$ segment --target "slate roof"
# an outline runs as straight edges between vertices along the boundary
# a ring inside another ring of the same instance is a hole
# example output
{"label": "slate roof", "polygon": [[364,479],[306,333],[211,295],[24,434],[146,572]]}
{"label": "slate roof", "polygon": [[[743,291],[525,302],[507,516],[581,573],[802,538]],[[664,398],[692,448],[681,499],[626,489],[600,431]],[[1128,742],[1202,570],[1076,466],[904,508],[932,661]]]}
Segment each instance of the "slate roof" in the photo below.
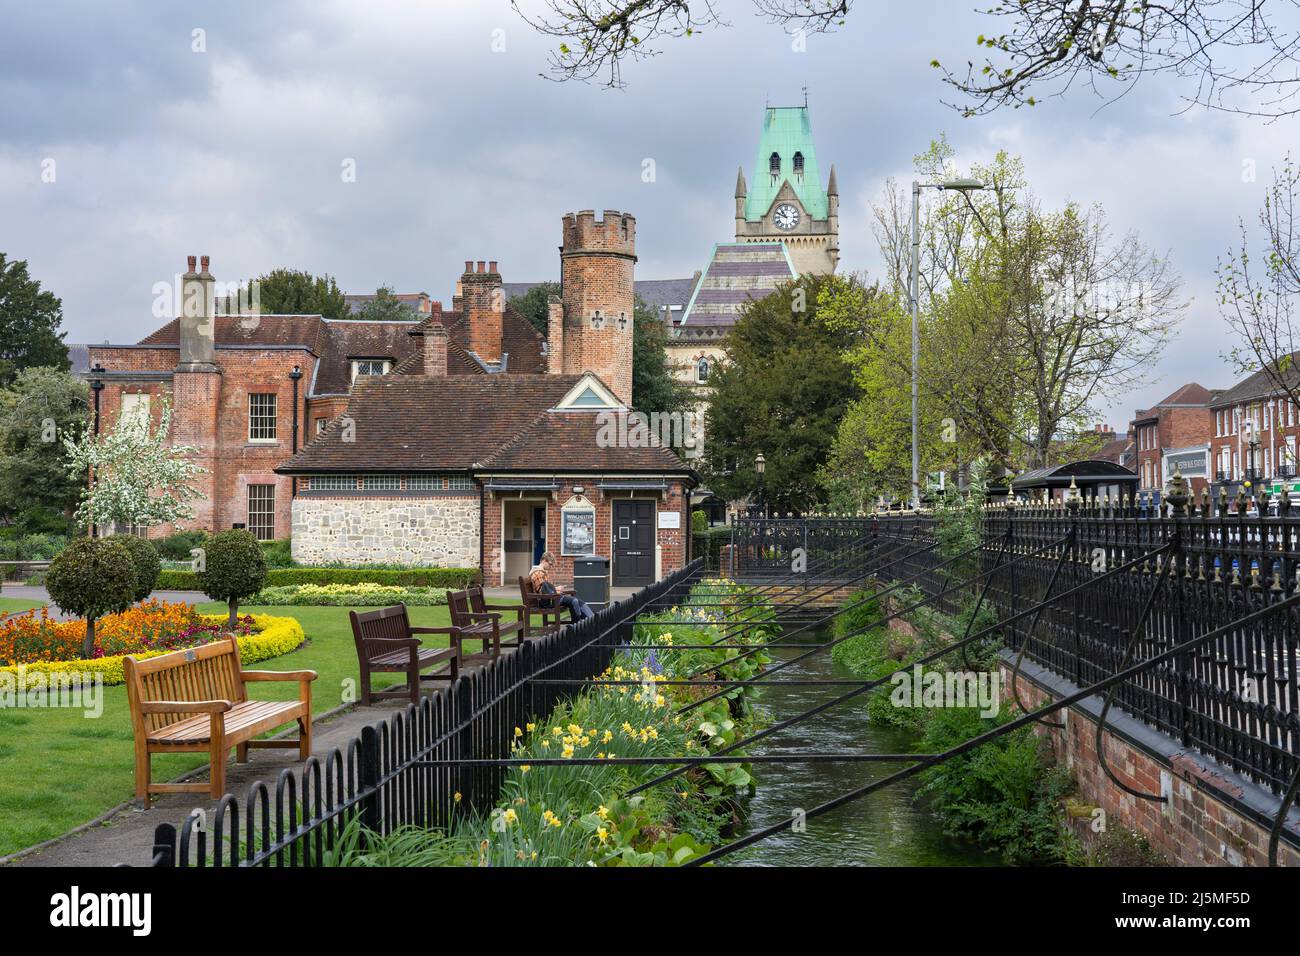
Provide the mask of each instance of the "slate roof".
{"label": "slate roof", "polygon": [[[634,280],[634,293],[661,314],[665,306],[684,310],[689,300],[698,276],[685,278],[671,279]],[[533,288],[541,284],[540,282],[504,282],[503,289],[507,299],[523,295]]]}
{"label": "slate roof", "polygon": [[783,242],[770,242],[717,244],[681,322],[681,326],[704,325],[733,326],[747,301],[763,299],[780,284],[794,278],[796,274]]}
{"label": "slate roof", "polygon": [[[1267,373],[1261,369],[1229,388],[1216,394],[1209,404],[1215,408],[1220,408],[1280,395],[1281,393]],[[1291,354],[1291,364],[1282,377],[1293,388],[1300,384],[1300,352]]]}
{"label": "slate roof", "polygon": [[[595,411],[551,411],[583,376],[518,374],[434,377],[407,375],[358,378],[346,411],[296,455],[275,470],[284,474],[491,470],[496,471],[646,471],[690,475],[690,470],[668,448],[601,448],[597,443],[599,429]],[[344,441],[349,428],[352,441]]]}

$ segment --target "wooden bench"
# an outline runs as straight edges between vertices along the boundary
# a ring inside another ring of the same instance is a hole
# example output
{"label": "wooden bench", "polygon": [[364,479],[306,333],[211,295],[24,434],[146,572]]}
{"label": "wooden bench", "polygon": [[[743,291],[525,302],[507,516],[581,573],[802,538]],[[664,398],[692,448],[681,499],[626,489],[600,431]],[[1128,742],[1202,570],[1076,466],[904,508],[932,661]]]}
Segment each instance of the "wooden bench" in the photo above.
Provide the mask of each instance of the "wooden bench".
{"label": "wooden bench", "polygon": [[471,612],[475,615],[484,616],[497,612],[502,614],[513,613],[516,618],[512,621],[500,620],[499,629],[503,644],[520,645],[529,637],[529,625],[526,609],[522,604],[488,604],[484,590],[481,586],[474,586],[466,589],[469,600]]}
{"label": "wooden bench", "polygon": [[[237,640],[233,636],[200,646],[138,661],[134,655],[125,656],[124,669],[135,740],[135,792],[147,808],[153,793],[208,791],[215,800],[225,794],[226,761],[233,746],[239,763],[248,761],[248,748],[297,747],[303,761],[312,754],[311,684],[317,677],[316,671],[269,672],[242,669]],[[151,779],[151,754],[177,752],[210,752],[210,783],[153,783]],[[248,700],[246,684],[265,681],[298,681],[299,700],[286,702]],[[259,734],[296,720],[299,730],[297,740],[254,740]]]}
{"label": "wooden bench", "polygon": [[[405,604],[362,612],[350,611],[350,618],[360,669],[362,705],[369,706],[375,698],[408,697],[412,703],[419,704],[421,680],[455,680],[459,674],[460,632],[456,627],[439,628],[411,626]],[[371,691],[371,675],[377,672],[404,672],[407,676],[407,685],[381,691]],[[426,648],[414,634],[449,634],[450,646],[446,648]],[[440,665],[442,670],[425,676],[421,671]]]}
{"label": "wooden bench", "polygon": [[452,625],[459,629],[462,638],[482,641],[482,651],[477,654],[467,655],[462,652],[462,663],[480,663],[497,657],[501,654],[502,634],[520,634],[517,639],[509,643],[522,643],[523,632],[519,621],[503,624],[501,611],[488,611],[476,612],[473,608],[468,590],[448,592],[447,597]]}
{"label": "wooden bench", "polygon": [[576,594],[572,589],[557,589],[556,594],[546,594],[532,590],[528,578],[523,576],[518,578],[522,602],[525,609],[525,617],[531,622],[532,615],[541,615],[543,631],[557,630],[561,627],[559,597],[564,594]]}

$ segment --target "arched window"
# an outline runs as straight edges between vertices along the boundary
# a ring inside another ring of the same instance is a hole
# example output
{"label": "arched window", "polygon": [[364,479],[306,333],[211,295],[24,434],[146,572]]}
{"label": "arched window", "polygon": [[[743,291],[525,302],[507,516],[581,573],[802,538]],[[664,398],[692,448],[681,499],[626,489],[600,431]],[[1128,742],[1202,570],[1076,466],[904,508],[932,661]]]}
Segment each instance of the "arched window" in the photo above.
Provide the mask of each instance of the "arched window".
{"label": "arched window", "polygon": [[804,174],[804,158],[802,152],[796,152],[793,157],[793,170],[795,178],[798,182],[802,183]]}
{"label": "arched window", "polygon": [[770,157],[769,162],[769,167],[772,184],[776,184],[778,182],[781,170],[781,160],[778,152],[773,152]]}
{"label": "arched window", "polygon": [[710,363],[708,357],[701,357],[697,362],[697,383],[705,384],[708,380],[710,369]]}

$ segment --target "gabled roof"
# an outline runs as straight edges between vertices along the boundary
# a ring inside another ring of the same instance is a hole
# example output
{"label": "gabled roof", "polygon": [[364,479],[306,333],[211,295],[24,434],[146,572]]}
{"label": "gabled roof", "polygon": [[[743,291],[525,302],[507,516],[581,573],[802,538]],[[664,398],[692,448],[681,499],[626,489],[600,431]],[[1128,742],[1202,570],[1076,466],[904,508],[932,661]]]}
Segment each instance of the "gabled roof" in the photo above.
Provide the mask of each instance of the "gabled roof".
{"label": "gabled roof", "polygon": [[[547,364],[544,348],[545,337],[533,326],[531,322],[507,303],[502,320],[502,350],[507,359],[501,371],[517,374],[540,374],[546,372]],[[467,318],[463,312],[442,312],[439,319],[448,330],[450,340],[468,351],[469,333]]]}
{"label": "gabled roof", "polygon": [[[784,184],[789,183],[808,216],[815,220],[826,219],[828,214],[827,192],[821,184],[807,105],[792,107],[769,107],[765,110],[763,127],[754,167],[754,174],[746,197],[745,218],[749,221],[757,221],[765,217]],[[774,183],[770,171],[770,157],[774,152],[780,157],[780,173]],[[797,178],[794,171],[795,153],[802,154],[803,176]]]}
{"label": "gabled roof", "polygon": [[647,435],[646,447],[619,447],[617,443],[599,441],[601,426],[612,427],[602,415],[618,415],[618,412],[547,410],[508,443],[480,463],[480,471],[499,471],[639,471],[687,473],[689,469],[673,451],[659,444],[657,436]]}
{"label": "gabled roof", "polygon": [[764,298],[782,283],[792,280],[797,275],[783,241],[716,244],[707,267],[696,287],[680,326],[709,325],[729,326],[734,324],[746,303]]}

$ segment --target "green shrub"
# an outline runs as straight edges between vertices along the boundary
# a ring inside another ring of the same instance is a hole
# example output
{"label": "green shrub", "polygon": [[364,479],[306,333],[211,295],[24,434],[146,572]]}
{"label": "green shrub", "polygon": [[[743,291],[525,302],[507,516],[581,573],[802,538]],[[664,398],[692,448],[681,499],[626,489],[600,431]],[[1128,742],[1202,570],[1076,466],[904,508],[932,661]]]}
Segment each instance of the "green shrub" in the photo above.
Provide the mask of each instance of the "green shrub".
{"label": "green shrub", "polygon": [[[369,583],[413,587],[433,587],[458,590],[479,583],[480,571],[470,568],[408,568],[400,570],[356,568],[294,568],[270,568],[266,574],[265,587],[307,584],[358,584]],[[157,588],[164,590],[201,590],[196,572],[164,569]]]}
{"label": "green shrub", "polygon": [[52,601],[64,612],[85,618],[87,623],[82,656],[89,659],[94,652],[96,619],[106,614],[125,611],[132,606],[138,579],[136,566],[130,551],[117,540],[100,538],[78,538],[68,545],[53,561],[46,578],[46,584]]}
{"label": "green shrub", "polygon": [[709,528],[709,524],[707,514],[702,510],[694,510],[691,514],[691,533],[697,535],[701,535],[707,532]]}
{"label": "green shrub", "polygon": [[206,532],[198,530],[176,532],[161,539],[157,544],[160,555],[164,560],[192,562],[193,558],[191,554],[192,550],[201,546],[207,536]]}
{"label": "green shrub", "polygon": [[117,542],[127,549],[131,556],[136,570],[136,580],[134,592],[134,601],[144,601],[156,586],[161,570],[161,563],[157,549],[151,542],[132,535],[115,535],[106,540]]}
{"label": "green shrub", "polygon": [[[1008,864],[1037,864],[1061,862],[1067,855],[1068,842],[1063,813],[1063,800],[1073,787],[1067,770],[1050,764],[1045,745],[1027,725],[996,738],[979,747],[922,771],[917,798],[926,800],[948,834],[968,839],[987,849],[999,852]],[[1013,719],[1006,706],[995,718],[983,718],[974,708],[940,708],[929,710],[918,752],[940,753]]]}
{"label": "green shrub", "polygon": [[227,602],[230,611],[229,626],[233,630],[236,625],[239,601],[258,592],[266,584],[267,568],[258,541],[252,533],[242,529],[231,529],[209,536],[205,541],[199,570],[196,575],[198,588],[213,600]]}
{"label": "green shrub", "polygon": [[290,539],[261,542],[262,552],[268,568],[288,568],[293,566]]}

